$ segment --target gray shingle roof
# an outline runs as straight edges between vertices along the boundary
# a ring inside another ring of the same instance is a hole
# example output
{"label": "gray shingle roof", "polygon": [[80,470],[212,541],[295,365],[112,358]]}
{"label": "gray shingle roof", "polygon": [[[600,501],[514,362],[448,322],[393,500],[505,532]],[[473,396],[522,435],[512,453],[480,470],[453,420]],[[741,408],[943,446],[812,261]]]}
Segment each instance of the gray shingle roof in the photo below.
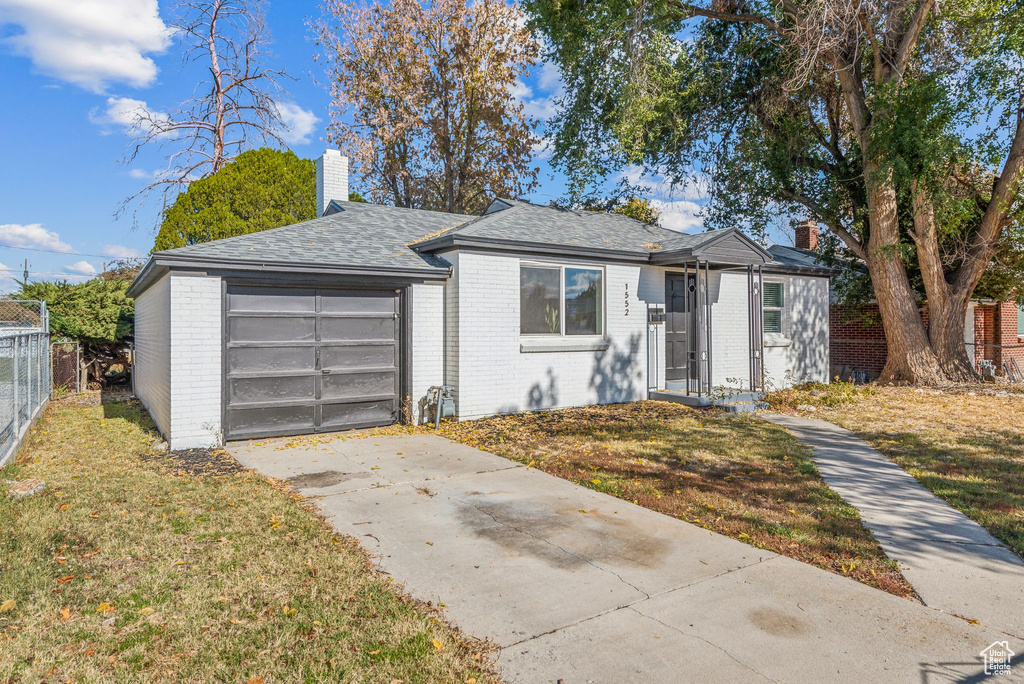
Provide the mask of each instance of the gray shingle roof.
{"label": "gray shingle roof", "polygon": [[[226,267],[286,271],[290,267],[300,270],[412,273],[426,277],[445,277],[449,264],[431,252],[461,241],[552,253],[586,253],[596,258],[617,258],[640,262],[663,261],[669,264],[677,250],[683,259],[725,239],[737,242],[736,231],[730,229],[694,234],[683,234],[619,215],[555,208],[514,200],[497,199],[481,217],[334,200],[326,216],[284,227],[155,253],[132,287],[133,292],[145,289],[156,263],[163,267],[192,261]],[[827,274],[827,269],[815,261],[813,255],[776,245],[770,266]],[[744,237],[731,250],[743,253],[761,249]]]}
{"label": "gray shingle roof", "polygon": [[319,218],[274,229],[160,252],[153,256],[192,257],[203,260],[244,261],[260,261],[281,265],[294,264],[354,265],[370,268],[429,270],[448,270],[444,261],[430,254],[421,254],[410,248],[407,244],[427,235],[474,219],[470,216],[359,203],[334,201],[334,212]]}
{"label": "gray shingle roof", "polygon": [[456,235],[468,238],[538,243],[629,252],[645,255],[653,251],[690,247],[713,238],[719,231],[690,235],[655,226],[651,226],[623,215],[550,207],[516,200],[496,199],[487,213],[473,220],[450,229],[437,236],[431,236],[430,241]]}
{"label": "gray shingle roof", "polygon": [[793,268],[805,270],[810,269],[830,273],[834,270],[825,263],[816,252],[776,244],[767,248],[773,259],[767,266],[772,267]]}

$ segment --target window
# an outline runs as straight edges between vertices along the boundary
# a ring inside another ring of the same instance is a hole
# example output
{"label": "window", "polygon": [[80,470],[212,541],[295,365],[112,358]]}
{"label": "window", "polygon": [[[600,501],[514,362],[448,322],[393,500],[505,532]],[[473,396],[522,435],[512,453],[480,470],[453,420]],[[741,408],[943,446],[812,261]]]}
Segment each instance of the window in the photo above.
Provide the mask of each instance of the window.
{"label": "window", "polygon": [[763,312],[762,324],[764,333],[783,333],[784,312],[785,304],[785,287],[783,282],[764,282],[762,296]]}
{"label": "window", "polygon": [[1018,321],[1017,328],[1019,337],[1024,337],[1024,306],[1020,306],[1018,313]]}
{"label": "window", "polygon": [[539,265],[522,265],[520,272],[521,320],[521,335],[556,335],[560,336],[589,335],[600,335],[603,331],[603,273],[601,269]]}

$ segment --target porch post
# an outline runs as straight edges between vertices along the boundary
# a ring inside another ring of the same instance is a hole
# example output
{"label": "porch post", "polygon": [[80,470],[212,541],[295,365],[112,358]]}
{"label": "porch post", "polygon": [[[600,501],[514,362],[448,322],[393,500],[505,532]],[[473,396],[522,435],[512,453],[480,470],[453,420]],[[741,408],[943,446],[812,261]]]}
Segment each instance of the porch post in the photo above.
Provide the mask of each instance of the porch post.
{"label": "porch post", "polygon": [[696,327],[694,343],[695,351],[694,360],[696,364],[698,390],[697,395],[701,398],[704,388],[704,382],[701,356],[702,354],[704,327],[703,314],[703,309],[700,262],[696,259],[695,264],[695,302],[696,310],[695,315]]}
{"label": "porch post", "polygon": [[762,268],[760,264],[757,265],[758,289],[758,294],[756,310],[757,314],[757,326],[756,330],[757,348],[757,357],[759,361],[759,381],[761,391],[765,390],[765,367],[763,349],[764,349],[763,338],[763,324],[762,320],[763,312],[762,298],[763,292],[763,281]]}
{"label": "porch post", "polygon": [[[689,272],[689,263],[684,263],[684,320],[688,330],[690,317],[690,313],[688,309],[690,301],[688,291],[689,280],[688,276]],[[686,391],[686,395],[689,396],[691,391],[690,384],[690,374],[691,372],[689,364],[690,352],[688,347],[686,351],[687,359],[687,365],[685,375]],[[687,335],[687,347],[691,346],[692,342]],[[667,348],[667,340],[666,342],[666,350]]]}
{"label": "porch post", "polygon": [[708,388],[710,393],[713,381],[712,348],[712,303],[710,297],[710,262],[705,262],[705,296],[707,316],[706,328],[707,326],[706,345],[707,360],[706,363],[707,368]]}
{"label": "porch post", "polygon": [[749,384],[751,391],[755,391],[755,384],[754,331],[754,292],[753,265],[748,265],[747,271],[748,283],[748,347],[748,360]]}

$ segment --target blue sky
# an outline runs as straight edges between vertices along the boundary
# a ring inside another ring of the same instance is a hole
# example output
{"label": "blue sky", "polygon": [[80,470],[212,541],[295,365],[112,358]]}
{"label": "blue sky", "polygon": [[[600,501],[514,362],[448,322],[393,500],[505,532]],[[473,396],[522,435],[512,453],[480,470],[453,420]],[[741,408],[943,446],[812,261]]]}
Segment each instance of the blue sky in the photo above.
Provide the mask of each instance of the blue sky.
{"label": "blue sky", "polygon": [[[184,67],[174,45],[166,35],[165,18],[171,4],[149,0],[0,0],[0,78],[6,97],[0,113],[3,152],[0,167],[0,293],[11,289],[27,258],[31,279],[83,279],[118,257],[145,255],[152,247],[158,204],[155,198],[140,209],[134,230],[131,213],[116,220],[114,214],[123,199],[142,188],[163,163],[157,151],[146,152],[130,165],[120,163],[130,143],[125,121],[141,102],[152,111],[169,111],[190,95],[199,77],[194,67]],[[268,65],[286,69],[296,80],[288,83],[283,110],[292,128],[286,140],[297,155],[313,158],[323,152],[330,97],[316,79],[324,80],[321,66],[315,64],[306,21],[317,8],[314,3],[269,2],[266,19],[274,40]],[[698,197],[675,195],[656,177],[643,179],[650,196],[660,204],[665,227],[688,231],[699,230]],[[560,84],[557,67],[540,64],[516,91],[529,114],[542,120],[550,116]],[[540,186],[530,199],[541,204],[563,195],[562,177],[552,171],[542,150],[537,153]],[[639,168],[623,171],[639,181]]]}

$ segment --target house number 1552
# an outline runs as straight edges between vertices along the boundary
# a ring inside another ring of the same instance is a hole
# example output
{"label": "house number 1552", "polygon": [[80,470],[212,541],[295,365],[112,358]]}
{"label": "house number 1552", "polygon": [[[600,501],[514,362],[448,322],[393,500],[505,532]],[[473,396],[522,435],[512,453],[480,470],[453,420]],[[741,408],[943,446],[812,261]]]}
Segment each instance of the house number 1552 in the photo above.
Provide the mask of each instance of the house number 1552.
{"label": "house number 1552", "polygon": [[625,284],[624,301],[624,315],[629,317],[629,296],[628,283]]}

